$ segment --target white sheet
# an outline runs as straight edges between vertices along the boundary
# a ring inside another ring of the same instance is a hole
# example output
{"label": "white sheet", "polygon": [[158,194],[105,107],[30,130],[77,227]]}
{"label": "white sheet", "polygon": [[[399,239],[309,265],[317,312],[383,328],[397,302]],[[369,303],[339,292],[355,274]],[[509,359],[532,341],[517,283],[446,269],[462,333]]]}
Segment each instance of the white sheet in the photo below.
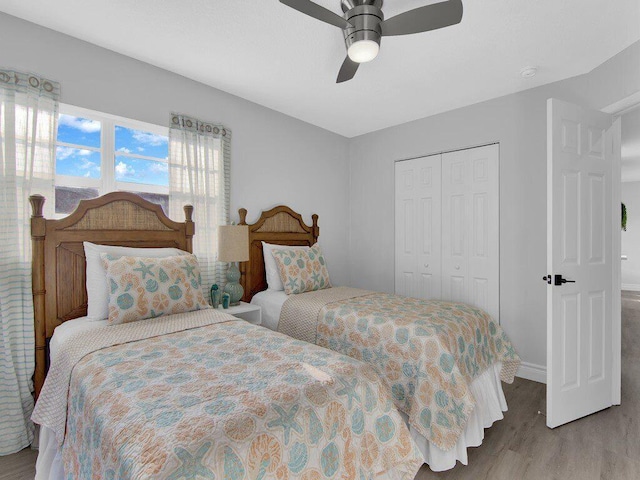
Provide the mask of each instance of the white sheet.
{"label": "white sheet", "polygon": [[[433,471],[444,471],[455,467],[457,460],[466,466],[468,463],[467,448],[480,446],[484,437],[484,429],[490,427],[494,422],[503,418],[503,412],[507,411],[507,405],[502,388],[500,377],[501,363],[496,363],[494,366],[475,379],[470,385],[470,389],[476,400],[476,407],[470,417],[463,433],[454,448],[446,452],[431,444],[425,437],[409,426],[410,432],[420,449],[427,463]],[[262,312],[262,325],[273,330],[277,331],[281,309],[288,296],[282,291],[266,290],[255,295],[250,303],[261,306]],[[409,417],[400,412],[406,423]]]}
{"label": "white sheet", "polygon": [[54,333],[50,340],[49,349],[50,361],[54,358],[58,351],[60,345],[66,341],[70,336],[78,332],[94,328],[101,327],[107,324],[107,320],[93,320],[88,317],[81,317],[79,318],[67,321],[55,328]]}
{"label": "white sheet", "polygon": [[254,295],[250,303],[261,307],[261,311],[262,325],[274,331],[277,331],[279,322],[280,314],[282,307],[288,296],[283,290],[281,291],[268,289]]}
{"label": "white sheet", "polygon": [[[36,480],[65,480],[60,451],[57,446],[54,431],[42,426],[39,433],[39,451],[36,466]],[[92,320],[88,317],[81,317],[76,319],[70,320],[65,322],[56,328],[49,344],[49,351],[50,359],[53,360],[57,354],[61,345],[72,335],[78,332],[101,327],[107,324],[107,320]]]}

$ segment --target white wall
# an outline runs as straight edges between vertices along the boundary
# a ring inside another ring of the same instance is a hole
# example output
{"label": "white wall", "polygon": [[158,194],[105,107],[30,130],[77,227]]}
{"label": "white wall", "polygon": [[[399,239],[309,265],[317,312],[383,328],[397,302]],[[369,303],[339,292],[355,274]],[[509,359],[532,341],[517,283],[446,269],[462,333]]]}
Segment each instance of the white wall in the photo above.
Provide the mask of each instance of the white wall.
{"label": "white wall", "polygon": [[280,204],[289,205],[304,215],[305,221],[311,224],[311,213],[317,213],[320,219],[321,241],[330,262],[332,280],[339,285],[348,279],[346,259],[348,183],[348,139],[218,90],[130,58],[16,18],[0,13],[0,65],[21,71],[34,72],[60,82],[62,87],[61,102],[161,125],[169,125],[169,114],[173,111],[228,125],[232,130],[231,206],[233,217],[237,219],[237,208],[248,208],[248,222],[255,221],[261,210]]}
{"label": "white wall", "polygon": [[640,105],[625,113],[621,118],[622,124],[621,126],[622,130],[621,134],[622,166],[621,173],[623,182],[636,182],[640,181]]}
{"label": "white wall", "polygon": [[542,280],[546,267],[546,99],[554,97],[593,108],[602,108],[640,90],[640,41],[588,74],[448,112],[354,138],[350,144],[350,201],[351,223],[349,246],[349,270],[353,286],[393,292],[394,285],[394,161],[471,146],[500,142],[500,230],[501,323],[528,368],[523,374],[542,381],[546,362],[546,285]]}
{"label": "white wall", "polygon": [[622,242],[621,254],[629,256],[627,260],[622,261],[622,290],[629,290],[640,291],[640,181],[633,182],[624,182],[622,185],[622,202],[627,206],[627,231],[621,232]]}

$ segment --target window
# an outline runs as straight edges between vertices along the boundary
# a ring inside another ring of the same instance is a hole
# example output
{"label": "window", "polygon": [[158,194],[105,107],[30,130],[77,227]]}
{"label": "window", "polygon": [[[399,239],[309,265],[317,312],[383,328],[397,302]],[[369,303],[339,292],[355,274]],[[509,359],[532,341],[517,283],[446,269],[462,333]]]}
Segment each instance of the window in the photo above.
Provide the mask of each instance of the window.
{"label": "window", "polygon": [[55,211],[57,216],[63,216],[72,212],[80,200],[92,198],[113,191],[127,191],[135,193],[152,202],[160,204],[168,212],[169,179],[168,166],[168,132],[167,128],[61,104],[58,126],[56,149]]}

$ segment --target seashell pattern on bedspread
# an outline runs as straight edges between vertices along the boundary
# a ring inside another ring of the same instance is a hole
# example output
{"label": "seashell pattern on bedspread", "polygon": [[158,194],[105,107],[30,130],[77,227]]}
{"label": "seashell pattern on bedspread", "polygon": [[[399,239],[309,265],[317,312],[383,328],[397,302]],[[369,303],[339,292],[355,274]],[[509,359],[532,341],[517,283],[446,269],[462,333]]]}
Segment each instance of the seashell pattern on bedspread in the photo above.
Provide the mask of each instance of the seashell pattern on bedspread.
{"label": "seashell pattern on bedspread", "polygon": [[190,478],[265,479],[390,478],[412,480],[423,461],[377,372],[365,363],[239,320],[233,320],[156,336],[100,349],[86,356],[76,364],[71,376],[66,431],[62,452],[65,471],[70,478],[169,479]]}
{"label": "seashell pattern on bedspread", "polygon": [[[314,338],[316,344],[364,361],[374,366],[387,385],[397,408],[409,416],[410,425],[441,449],[447,451],[455,446],[475,405],[469,386],[475,378],[496,362],[502,362],[501,380],[511,383],[520,364],[520,359],[502,328],[486,312],[465,304],[422,300],[390,294],[366,292],[337,286],[331,289],[291,296],[283,305],[278,329],[292,330],[287,325],[305,326],[299,338]],[[304,301],[308,294],[310,302]]]}

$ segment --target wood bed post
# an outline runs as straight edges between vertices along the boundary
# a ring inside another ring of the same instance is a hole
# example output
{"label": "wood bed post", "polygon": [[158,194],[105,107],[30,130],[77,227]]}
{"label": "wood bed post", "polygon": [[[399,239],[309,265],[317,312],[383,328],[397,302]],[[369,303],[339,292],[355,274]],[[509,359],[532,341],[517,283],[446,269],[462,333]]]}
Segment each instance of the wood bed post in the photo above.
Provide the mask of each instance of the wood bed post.
{"label": "wood bed post", "polygon": [[44,273],[45,259],[44,241],[46,234],[46,221],[43,216],[44,197],[40,195],[33,195],[28,198],[32,207],[31,226],[32,248],[32,287],[34,311],[35,355],[35,367],[34,378],[35,398],[37,399],[45,379],[46,369],[46,335],[45,312],[45,277]]}
{"label": "wood bed post", "polygon": [[[248,283],[247,280],[248,268],[249,262],[239,262],[239,268],[241,276],[240,283],[244,290],[242,301],[247,301],[247,287]],[[239,225],[247,225],[246,220],[247,210],[244,208],[239,208],[239,214],[240,220]]]}
{"label": "wood bed post", "polygon": [[193,252],[193,237],[195,233],[195,225],[192,219],[194,208],[192,205],[186,205],[182,208],[184,208],[185,216],[185,232],[187,248],[187,251],[191,253]]}
{"label": "wood bed post", "polygon": [[319,235],[318,219],[318,215],[313,213],[312,218],[313,223],[312,228],[312,233],[314,237],[316,242],[317,242]]}

